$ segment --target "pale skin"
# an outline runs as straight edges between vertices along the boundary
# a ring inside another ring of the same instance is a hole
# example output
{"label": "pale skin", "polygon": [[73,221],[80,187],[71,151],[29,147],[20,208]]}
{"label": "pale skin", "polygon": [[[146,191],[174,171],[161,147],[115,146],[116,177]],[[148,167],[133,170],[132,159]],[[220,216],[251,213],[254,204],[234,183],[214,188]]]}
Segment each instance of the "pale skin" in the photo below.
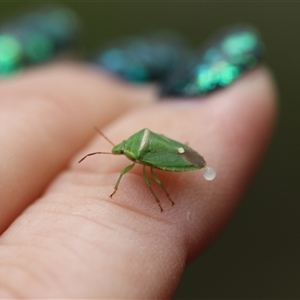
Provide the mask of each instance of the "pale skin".
{"label": "pale skin", "polygon": [[[33,70],[8,81],[0,82],[0,167],[0,230],[5,233],[0,237],[0,298],[88,298],[167,299],[172,297],[185,267],[213,241],[224,227],[235,209],[260,162],[272,133],[276,112],[274,87],[268,71],[263,68],[252,71],[225,90],[215,93],[200,101],[158,102],[153,87],[136,87],[116,80],[82,65],[65,64],[49,66]],[[111,145],[92,129],[98,126],[113,142],[118,143],[142,128],[147,128],[189,145],[204,157],[208,165],[217,170],[217,177],[213,182],[204,181],[201,171],[178,173],[155,171],[168,190],[176,205],[172,206],[162,191],[154,186],[165,212],[161,212],[143,180],[141,166],[137,164],[130,172],[125,175],[112,199],[109,196],[122,169],[130,163],[126,158],[112,155],[95,155],[78,164],[80,158],[91,152],[111,150]]]}

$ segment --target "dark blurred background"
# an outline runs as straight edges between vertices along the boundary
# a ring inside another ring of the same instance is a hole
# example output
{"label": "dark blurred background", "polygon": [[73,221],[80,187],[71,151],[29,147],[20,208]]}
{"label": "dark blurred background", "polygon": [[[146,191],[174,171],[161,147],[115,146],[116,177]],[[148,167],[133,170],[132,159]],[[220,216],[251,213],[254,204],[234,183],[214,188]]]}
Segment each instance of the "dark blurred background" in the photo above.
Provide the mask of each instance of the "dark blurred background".
{"label": "dark blurred background", "polygon": [[[272,70],[278,85],[280,105],[280,117],[273,140],[260,169],[236,214],[219,239],[197,260],[188,267],[173,299],[272,299],[300,299],[300,240],[299,236],[300,224],[300,194],[299,190],[300,148],[299,138],[294,136],[300,128],[300,82],[300,3],[296,1],[291,2],[259,1],[252,2],[244,1],[227,2],[219,1],[110,1],[98,1],[74,2],[62,1],[54,3],[61,3],[75,11],[84,24],[84,33],[79,47],[81,54],[89,53],[102,44],[116,38],[131,35],[141,34],[167,28],[186,36],[191,42],[192,46],[198,46],[213,33],[224,26],[247,22],[258,28],[261,32],[267,47],[266,63]],[[0,2],[0,19],[5,19],[18,12],[29,11],[42,5],[43,1],[33,2],[11,2]]]}

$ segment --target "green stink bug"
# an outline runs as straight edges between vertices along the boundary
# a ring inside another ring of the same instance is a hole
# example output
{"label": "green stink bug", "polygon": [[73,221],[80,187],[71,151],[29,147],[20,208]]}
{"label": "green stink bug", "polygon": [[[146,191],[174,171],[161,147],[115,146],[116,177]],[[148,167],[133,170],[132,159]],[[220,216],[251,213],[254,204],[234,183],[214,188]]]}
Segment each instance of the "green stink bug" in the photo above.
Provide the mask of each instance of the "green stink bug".
{"label": "green stink bug", "polygon": [[133,161],[133,163],[122,170],[120,175],[110,196],[111,198],[116,192],[123,175],[132,169],[136,163],[143,164],[143,176],[145,183],[155,199],[162,212],[163,210],[159,199],[152,189],[149,178],[146,172],[146,167],[149,166],[152,177],[157,184],[162,188],[170,202],[174,205],[174,203],[160,179],[154,174],[153,169],[157,169],[174,172],[180,172],[196,170],[203,168],[206,164],[202,156],[194,150],[186,145],[166,137],[160,134],[156,134],[148,129],[143,129],[133,135],[116,146],[99,130],[95,128],[102,136],[114,146],[110,152],[97,152],[89,153],[80,160],[79,163],[83,161],[86,157],[98,154],[105,154],[124,155],[129,159]]}

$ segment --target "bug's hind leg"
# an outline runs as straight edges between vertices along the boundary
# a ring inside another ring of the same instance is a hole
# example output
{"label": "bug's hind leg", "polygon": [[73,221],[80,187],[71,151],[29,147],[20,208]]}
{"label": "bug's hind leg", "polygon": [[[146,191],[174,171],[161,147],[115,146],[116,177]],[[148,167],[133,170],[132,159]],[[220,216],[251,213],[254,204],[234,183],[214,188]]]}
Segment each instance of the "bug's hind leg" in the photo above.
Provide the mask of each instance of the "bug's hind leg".
{"label": "bug's hind leg", "polygon": [[146,184],[148,188],[154,197],[157,203],[160,208],[161,212],[163,212],[163,209],[160,203],[160,200],[159,199],[154,192],[150,184],[150,182],[148,176],[146,172],[146,167],[144,164],[143,169],[143,177]]}
{"label": "bug's hind leg", "polygon": [[118,188],[120,182],[124,174],[126,174],[128,172],[134,167],[135,163],[132,164],[124,168],[121,173],[116,183],[113,191],[110,196],[112,199],[112,197],[116,192]]}
{"label": "bug's hind leg", "polygon": [[161,181],[157,176],[158,175],[154,174],[153,169],[154,168],[150,167],[152,176],[155,181],[164,191],[169,200],[172,204],[173,205],[175,204],[171,198],[168,192]]}

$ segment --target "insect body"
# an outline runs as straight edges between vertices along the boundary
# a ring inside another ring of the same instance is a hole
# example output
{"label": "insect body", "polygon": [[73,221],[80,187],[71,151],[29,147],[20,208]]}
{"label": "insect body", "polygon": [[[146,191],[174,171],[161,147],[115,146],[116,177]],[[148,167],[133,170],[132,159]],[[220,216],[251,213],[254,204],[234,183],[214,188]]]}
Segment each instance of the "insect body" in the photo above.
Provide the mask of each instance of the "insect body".
{"label": "insect body", "polygon": [[[142,130],[134,134],[126,140],[113,147],[111,152],[98,152],[90,153],[83,157],[79,162],[83,161],[86,157],[98,154],[107,154],[124,155],[129,159],[133,161],[133,163],[123,169],[116,183],[113,191],[110,197],[114,195],[124,174],[125,174],[133,168],[136,163],[143,164],[143,176],[145,183],[159,205],[161,212],[163,210],[159,199],[153,190],[147,173],[146,172],[146,168],[148,165],[152,177],[157,184],[162,188],[172,205],[175,205],[160,179],[154,173],[153,169],[159,169],[174,172],[180,172],[196,170],[203,168],[206,164],[202,156],[194,150],[186,145],[166,137],[160,134],[156,134],[148,129],[142,129]],[[97,131],[110,142],[98,129]]]}

